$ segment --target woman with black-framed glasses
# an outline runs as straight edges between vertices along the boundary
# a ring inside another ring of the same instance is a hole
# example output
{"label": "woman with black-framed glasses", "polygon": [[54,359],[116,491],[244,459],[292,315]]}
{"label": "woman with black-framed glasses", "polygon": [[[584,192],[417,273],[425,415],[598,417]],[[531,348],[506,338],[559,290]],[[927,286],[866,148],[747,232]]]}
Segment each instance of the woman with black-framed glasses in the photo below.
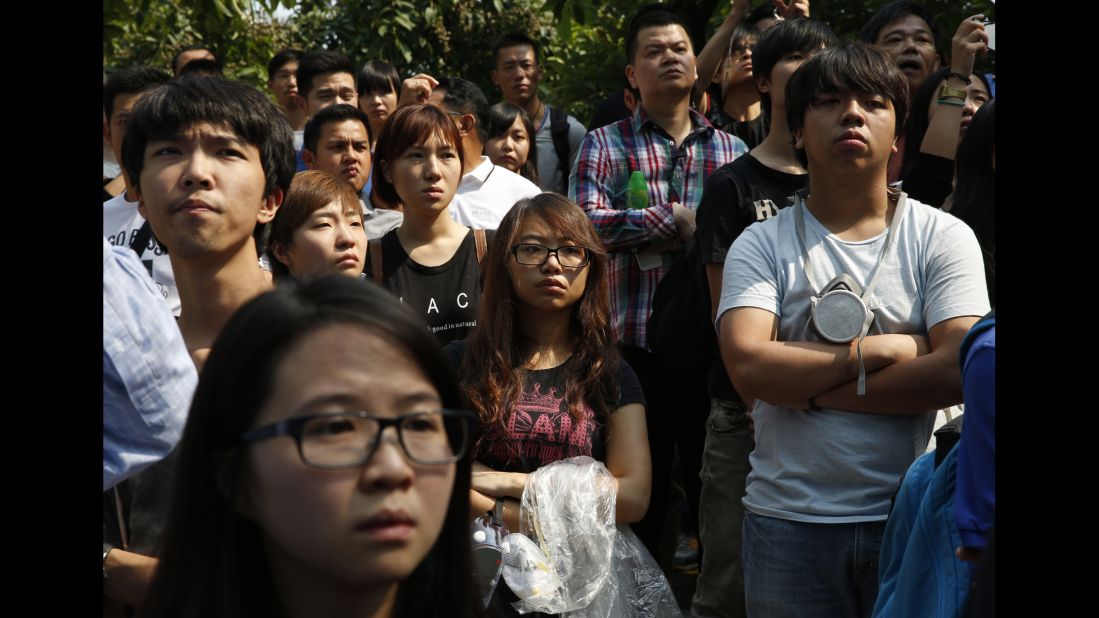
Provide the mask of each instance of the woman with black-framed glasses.
{"label": "woman with black-framed glasses", "polygon": [[501,499],[504,519],[511,531],[519,531],[519,504],[528,474],[545,464],[583,454],[604,462],[617,483],[616,519],[619,524],[641,520],[647,508],[650,486],[650,462],[645,421],[645,401],[635,373],[618,355],[611,318],[607,277],[608,257],[584,210],[558,193],[545,193],[516,203],[502,220],[485,265],[485,289],[477,328],[467,341],[452,342],[445,348],[459,368],[461,388],[480,417],[482,436],[477,446],[471,502],[473,516],[492,510]]}
{"label": "woman with black-framed glasses", "polygon": [[473,616],[477,610],[470,594],[468,528],[471,439],[475,414],[459,410],[460,394],[434,338],[414,313],[381,289],[343,276],[331,275],[302,283],[291,282],[248,303],[233,316],[214,345],[198,384],[179,453],[179,470],[159,567],[143,614],[153,616]]}

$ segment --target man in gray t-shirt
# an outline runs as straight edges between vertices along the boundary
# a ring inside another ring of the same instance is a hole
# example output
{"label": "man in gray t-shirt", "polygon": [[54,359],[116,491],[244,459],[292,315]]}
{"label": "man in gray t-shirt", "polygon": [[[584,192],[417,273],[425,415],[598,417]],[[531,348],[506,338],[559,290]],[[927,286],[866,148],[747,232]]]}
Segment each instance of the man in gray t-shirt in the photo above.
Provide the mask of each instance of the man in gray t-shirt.
{"label": "man in gray t-shirt", "polygon": [[[748,616],[868,616],[877,594],[877,559],[891,498],[908,466],[926,447],[936,410],[962,401],[957,349],[966,332],[988,309],[980,251],[972,231],[958,219],[886,189],[886,167],[908,107],[904,77],[882,52],[860,43],[827,48],[800,65],[787,86],[787,120],[797,147],[807,155],[810,183],[809,197],[770,220],[748,227],[731,248],[725,264],[717,322],[721,352],[737,392],[754,404],[755,441],[744,501],[743,551]],[[875,284],[865,303],[875,316],[866,338],[841,344],[826,342],[810,324],[810,297],[820,294],[820,287],[844,272],[863,288]],[[858,394],[860,369],[865,370],[865,394]]]}
{"label": "man in gray t-shirt", "polygon": [[[583,125],[574,117],[543,102],[539,97],[538,88],[543,75],[543,68],[540,62],[540,45],[524,33],[511,33],[498,40],[493,50],[495,65],[490,74],[491,81],[501,89],[504,100],[523,109],[528,115],[535,128],[535,145],[537,149],[539,185],[543,191],[553,191],[567,196],[569,173],[576,160],[585,132]],[[553,131],[555,123],[563,138],[562,146],[567,145],[567,156],[563,146],[560,154],[554,142]],[[561,156],[566,156],[568,161],[561,161]]]}

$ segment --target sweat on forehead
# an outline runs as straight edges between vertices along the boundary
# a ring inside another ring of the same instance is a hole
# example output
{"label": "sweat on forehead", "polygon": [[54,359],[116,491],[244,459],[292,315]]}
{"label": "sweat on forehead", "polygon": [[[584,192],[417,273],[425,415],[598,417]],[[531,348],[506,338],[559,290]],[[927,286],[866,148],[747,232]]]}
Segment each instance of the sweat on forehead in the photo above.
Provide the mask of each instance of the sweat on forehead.
{"label": "sweat on forehead", "polygon": [[149,92],[135,106],[123,140],[122,151],[123,164],[132,179],[138,183],[143,165],[146,145],[151,141],[177,137],[194,125],[202,123],[226,127],[241,141],[255,146],[260,152],[268,192],[276,186],[287,192],[296,166],[293,148],[293,133],[285,117],[268,98],[251,86],[219,77],[199,76],[184,76],[175,79]]}

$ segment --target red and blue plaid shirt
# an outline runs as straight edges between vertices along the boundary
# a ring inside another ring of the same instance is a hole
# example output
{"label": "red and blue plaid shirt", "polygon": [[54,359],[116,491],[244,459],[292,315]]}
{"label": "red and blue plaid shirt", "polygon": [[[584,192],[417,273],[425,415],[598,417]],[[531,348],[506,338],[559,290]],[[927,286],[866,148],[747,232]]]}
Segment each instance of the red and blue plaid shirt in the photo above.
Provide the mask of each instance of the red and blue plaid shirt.
{"label": "red and blue plaid shirt", "polygon": [[[696,211],[701,201],[704,184],[714,171],[748,151],[747,146],[739,138],[717,130],[698,112],[690,110],[693,128],[678,149],[669,134],[639,108],[633,116],[586,134],[570,176],[569,197],[586,211],[610,254],[609,280],[612,324],[620,342],[646,348],[646,330],[656,286],[672,264],[672,253],[663,253],[661,266],[642,271],[635,254],[655,242],[666,241],[677,237],[671,204],[677,203]],[[649,208],[628,211],[626,201],[628,179],[634,170],[640,170],[647,180]]]}

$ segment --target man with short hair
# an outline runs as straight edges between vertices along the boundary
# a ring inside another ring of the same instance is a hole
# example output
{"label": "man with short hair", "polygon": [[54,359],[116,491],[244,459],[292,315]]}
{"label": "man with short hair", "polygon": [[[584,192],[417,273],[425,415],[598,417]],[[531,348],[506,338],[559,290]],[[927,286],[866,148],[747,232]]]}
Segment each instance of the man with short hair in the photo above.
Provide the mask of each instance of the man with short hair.
{"label": "man with short hair", "polygon": [[267,66],[268,79],[267,86],[294,131],[294,146],[296,151],[301,151],[304,126],[309,117],[305,107],[303,98],[299,94],[297,79],[297,72],[300,59],[304,53],[301,49],[285,48],[278,52],[272,57]]}
{"label": "man with short hair", "polygon": [[457,125],[461,136],[465,163],[457,192],[448,209],[455,221],[472,228],[497,229],[501,220],[518,200],[540,194],[541,190],[537,185],[507,169],[493,164],[489,158],[483,155],[483,145],[487,138],[486,119],[488,103],[481,89],[468,80],[455,77],[441,77],[431,91],[427,101],[449,114]]}
{"label": "man with short hair", "polygon": [[[970,228],[954,217],[887,188],[887,161],[907,115],[907,80],[884,52],[860,42],[829,47],[805,61],[792,75],[786,89],[787,123],[798,149],[805,150],[812,192],[799,195],[796,204],[745,230],[732,245],[725,263],[717,321],[721,353],[737,393],[754,403],[755,442],[744,500],[743,553],[748,616],[866,616],[872,610],[878,590],[878,559],[891,498],[910,463],[925,450],[937,410],[962,401],[958,348],[967,331],[989,308],[980,249]],[[851,311],[835,311],[837,293]]]}
{"label": "man with short hair", "polygon": [[[177,323],[188,353],[199,370],[220,330],[240,306],[272,287],[271,274],[260,269],[256,240],[281,203],[293,177],[292,135],[286,119],[269,99],[251,86],[222,78],[183,75],[147,94],[135,107],[122,144],[122,162],[139,198],[139,209],[168,250],[177,283],[182,309]],[[177,463],[171,455],[128,480],[130,503],[123,508],[121,495],[105,495],[105,504],[119,504],[119,510],[105,508],[104,570],[104,595],[131,605],[141,605],[156,565],[156,554]],[[129,535],[127,550],[118,549],[122,529]]]}
{"label": "man with short hair", "polygon": [[880,8],[865,24],[859,34],[861,40],[886,52],[907,79],[909,97],[928,76],[939,68],[941,60],[937,47],[939,31],[933,17],[923,5],[913,0],[896,0]]}
{"label": "man with short hair", "polygon": [[256,237],[281,204],[294,173],[291,130],[283,115],[266,97],[250,86],[222,78],[185,76],[172,81],[147,96],[136,106],[122,146],[123,164],[134,183],[139,199],[139,211],[147,218],[157,238],[167,247],[182,304],[178,323],[190,353],[199,367],[222,326],[239,306],[271,287],[271,276],[260,268]]}
{"label": "man with short hair", "polygon": [[171,61],[171,67],[174,76],[178,76],[186,65],[192,61],[197,60],[208,60],[218,62],[215,54],[206,46],[202,44],[184,46],[173,57]]}
{"label": "man with short hair", "polygon": [[343,103],[324,108],[310,119],[305,126],[302,156],[308,169],[325,171],[349,185],[359,194],[362,205],[364,226],[368,239],[379,238],[389,231],[400,226],[404,214],[394,210],[382,208],[374,208],[370,201],[371,171],[372,162],[370,149],[369,118],[358,108]]}
{"label": "man with short hair", "polygon": [[[794,193],[809,186],[809,177],[794,148],[786,120],[785,89],[790,77],[805,59],[836,40],[826,24],[802,17],[778,22],[759,38],[753,49],[754,81],[770,121],[770,131],[760,144],[741,157],[717,170],[707,181],[698,213],[696,237],[709,291],[711,321],[716,315],[722,287],[722,270],[730,246],[749,225],[769,219],[794,202]],[[706,383],[711,398],[701,470],[702,486],[699,509],[699,529],[702,546],[702,565],[691,607],[694,618],[745,617],[743,570],[740,557],[745,483],[749,470],[749,454],[755,447],[749,411],[751,403],[740,398],[731,381],[715,344]],[[713,331],[709,331],[709,342],[713,342]]]}
{"label": "man with short hair", "polygon": [[296,78],[299,95],[305,102],[305,111],[310,117],[329,105],[341,103],[357,106],[358,100],[355,72],[350,60],[344,53],[330,50],[310,51],[299,58]]}
{"label": "man with short hair", "polygon": [[[169,257],[153,235],[149,225],[139,211],[137,198],[133,191],[133,182],[122,167],[119,176],[104,188],[112,195],[103,203],[103,233],[111,245],[128,247],[135,252],[151,276],[160,294],[173,314],[179,316],[180,303]],[[104,127],[104,136],[110,143],[116,161],[120,161],[124,135],[135,104],[150,91],[167,82],[171,78],[166,72],[146,66],[129,66],[112,72],[104,86],[104,108],[109,120]]]}
{"label": "man with short hair", "polygon": [[[586,134],[570,180],[570,197],[586,211],[610,254],[609,282],[611,299],[611,318],[623,355],[638,375],[649,404],[646,413],[653,468],[652,494],[646,519],[633,527],[654,556],[663,526],[674,442],[680,441],[680,454],[691,453],[697,462],[704,435],[702,428],[708,408],[706,393],[680,392],[680,385],[669,383],[660,363],[673,360],[660,358],[647,349],[647,326],[657,285],[674,262],[677,248],[692,235],[704,183],[714,171],[748,150],[740,139],[715,129],[703,116],[690,108],[691,91],[698,77],[690,38],[682,19],[660,4],[643,6],[631,21],[626,38],[626,75],[631,85],[640,91],[640,105],[633,116]],[[647,187],[644,208],[630,207],[629,180],[634,173],[643,175]],[[699,482],[687,472],[684,479],[690,502],[697,503]]]}
{"label": "man with short hair", "polygon": [[575,118],[562,110],[542,102],[538,94],[538,87],[543,76],[543,68],[540,62],[540,45],[524,33],[512,33],[499,40],[493,48],[495,67],[490,74],[491,81],[500,88],[505,101],[524,109],[536,128],[535,144],[538,150],[538,167],[539,185],[544,190],[567,194],[569,175],[585,132],[583,125]]}

